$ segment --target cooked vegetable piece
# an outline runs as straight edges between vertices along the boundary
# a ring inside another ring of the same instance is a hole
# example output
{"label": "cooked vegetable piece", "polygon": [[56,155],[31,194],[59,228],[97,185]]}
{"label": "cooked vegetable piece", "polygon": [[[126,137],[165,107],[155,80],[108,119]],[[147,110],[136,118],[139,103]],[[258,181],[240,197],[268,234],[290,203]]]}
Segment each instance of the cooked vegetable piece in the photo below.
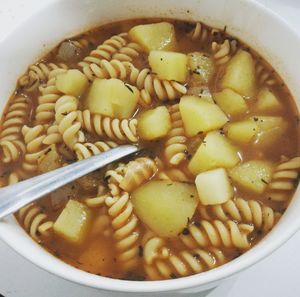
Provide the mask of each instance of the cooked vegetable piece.
{"label": "cooked vegetable piece", "polygon": [[179,107],[185,130],[188,137],[192,137],[196,135],[200,132],[205,132],[217,129],[223,127],[228,120],[227,116],[224,113],[216,104],[203,100],[199,97],[195,96],[183,96],[180,101]]}
{"label": "cooked vegetable piece", "polygon": [[88,86],[88,80],[86,76],[83,73],[76,69],[72,69],[68,70],[64,73],[57,75],[56,82],[56,86],[58,90],[65,94],[76,96],[80,96],[84,93]]}
{"label": "cooked vegetable piece", "polygon": [[55,233],[59,236],[68,241],[72,243],[77,244],[81,243],[85,238],[91,216],[89,209],[81,203],[75,200],[69,200],[65,207],[55,222],[53,228]]}
{"label": "cooked vegetable piece", "polygon": [[254,60],[251,54],[244,50],[240,50],[229,62],[226,68],[226,70],[221,82],[222,88],[228,88],[232,89],[243,96],[251,98],[256,92],[255,66]]}
{"label": "cooked vegetable piece", "polygon": [[200,83],[205,84],[209,82],[212,77],[214,73],[214,64],[213,59],[206,54],[205,53],[197,52],[193,52],[188,54],[188,65],[193,74],[192,75],[193,80]]}
{"label": "cooked vegetable piece", "polygon": [[237,148],[231,144],[231,142],[225,137],[227,136],[221,135],[218,131],[214,131],[208,133],[194,155],[190,161],[188,165],[188,169],[195,175],[199,174],[198,173],[212,169],[223,167],[224,168],[231,168],[235,166],[240,160]]}
{"label": "cooked vegetable piece", "polygon": [[62,158],[60,154],[58,152],[55,144],[54,144],[50,146],[44,155],[39,158],[38,159],[38,171],[42,173],[44,173],[60,168],[62,165]]}
{"label": "cooked vegetable piece", "polygon": [[186,226],[188,222],[193,216],[199,201],[196,188],[195,186],[190,184],[170,181],[161,181],[155,180],[143,185],[132,193],[131,198],[135,212],[141,221],[157,234],[164,237],[174,237],[181,233]]}
{"label": "cooked vegetable piece", "polygon": [[257,160],[253,160],[240,164],[235,167],[231,169],[229,174],[232,179],[238,184],[243,187],[255,193],[259,194],[263,193],[266,188],[268,184],[271,180],[274,167],[272,163],[267,161]]}
{"label": "cooked vegetable piece", "polygon": [[260,130],[256,123],[254,121],[250,120],[245,120],[243,121],[235,122],[227,124],[225,127],[225,129],[227,133],[228,138],[234,141],[242,144],[246,144],[252,141],[254,141],[256,137]]}
{"label": "cooked vegetable piece", "polygon": [[187,92],[187,95],[192,95],[200,97],[203,100],[207,101],[211,103],[215,103],[210,92],[209,88],[205,86],[193,86],[195,87],[190,87]]}
{"label": "cooked vegetable piece", "polygon": [[70,199],[77,199],[75,198],[79,196],[80,190],[77,184],[73,182],[73,183],[68,184],[53,191],[50,195],[51,205],[54,210],[57,210],[63,208]]}
{"label": "cooked vegetable piece", "polygon": [[170,80],[174,80],[180,82],[185,82],[187,73],[187,56],[182,53],[173,52],[169,51],[161,51],[155,50],[151,51],[148,58],[152,71],[157,74],[158,78],[163,79]]}
{"label": "cooked vegetable piece", "polygon": [[145,140],[156,140],[165,137],[171,128],[171,118],[168,109],[164,106],[160,106],[153,109],[148,110],[142,113],[141,114],[138,119],[137,132],[140,137]]}
{"label": "cooked vegetable piece", "polygon": [[248,111],[248,106],[243,97],[234,91],[230,89],[225,89],[220,92],[214,93],[213,96],[214,99],[220,108],[227,114],[231,116],[234,116],[242,114]]}
{"label": "cooked vegetable piece", "polygon": [[76,182],[83,190],[87,191],[91,191],[95,190],[98,186],[99,184],[100,176],[99,172],[95,171],[80,178],[76,180]]}
{"label": "cooked vegetable piece", "polygon": [[195,182],[197,188],[198,194],[201,204],[206,205],[214,205],[224,203],[231,199],[233,196],[233,188],[229,180],[226,170],[222,168],[220,168],[200,173],[197,176]]}
{"label": "cooked vegetable piece", "polygon": [[261,112],[268,112],[266,113],[273,112],[277,112],[281,110],[282,110],[282,105],[276,96],[267,88],[263,88],[263,89],[259,91],[258,96],[258,101],[256,105],[256,109]]}
{"label": "cooked vegetable piece", "polygon": [[159,23],[150,24],[142,25],[138,25],[132,28],[128,33],[130,38],[134,41],[140,44],[148,53],[152,50],[165,50],[169,51],[176,50],[177,46],[176,37],[174,27],[171,23],[165,22],[161,22]]}
{"label": "cooked vegetable piece", "polygon": [[111,117],[114,117],[122,119],[130,118],[133,114],[136,109],[139,98],[139,92],[137,88],[125,83],[121,80],[112,78],[110,79],[95,79],[90,89],[85,103],[85,107],[89,109],[92,113],[96,113]]}

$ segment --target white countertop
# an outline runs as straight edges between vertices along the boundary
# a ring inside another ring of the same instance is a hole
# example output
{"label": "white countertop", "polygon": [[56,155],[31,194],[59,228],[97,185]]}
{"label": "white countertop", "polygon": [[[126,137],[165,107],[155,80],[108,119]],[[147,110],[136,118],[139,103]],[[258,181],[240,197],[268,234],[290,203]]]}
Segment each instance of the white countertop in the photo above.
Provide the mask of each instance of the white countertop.
{"label": "white countertop", "polygon": [[[231,287],[223,285],[210,293],[207,297],[300,297],[300,230],[293,238],[271,256],[240,275]],[[61,279],[46,272],[38,268],[17,254],[0,241],[0,296],[11,297],[52,297],[56,296],[61,297],[79,297],[86,296],[109,297],[120,296],[119,294],[103,293],[96,290],[83,287]],[[55,0],[0,0],[0,39],[11,30],[17,24],[44,5]],[[282,16],[295,27],[300,29],[300,0],[259,0],[264,4],[269,7]]]}

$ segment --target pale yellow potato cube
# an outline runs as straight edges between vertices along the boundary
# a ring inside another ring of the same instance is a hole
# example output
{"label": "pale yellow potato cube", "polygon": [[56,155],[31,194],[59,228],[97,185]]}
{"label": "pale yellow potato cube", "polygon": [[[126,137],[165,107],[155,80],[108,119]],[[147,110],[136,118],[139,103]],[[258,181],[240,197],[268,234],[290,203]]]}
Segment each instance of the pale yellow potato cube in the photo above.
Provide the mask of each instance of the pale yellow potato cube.
{"label": "pale yellow potato cube", "polygon": [[187,96],[182,97],[180,101],[179,106],[180,112],[184,126],[187,137],[192,137],[200,133],[201,133],[221,128],[228,122],[228,118],[220,108],[216,104],[203,100],[199,97],[195,96]]}
{"label": "pale yellow potato cube", "polygon": [[221,84],[221,88],[230,88],[245,97],[250,98],[255,95],[256,91],[255,65],[254,59],[251,54],[244,50],[240,50],[229,62],[226,68],[225,73],[222,79]]}
{"label": "pale yellow potato cube", "polygon": [[152,50],[160,50],[173,51],[177,49],[177,44],[174,26],[170,23],[166,22],[162,22],[158,23],[148,24],[142,25],[138,25],[132,28],[128,33],[130,38],[134,41],[138,43],[148,52]]}
{"label": "pale yellow potato cube", "polygon": [[202,205],[213,205],[225,203],[233,197],[233,188],[231,184],[228,176],[226,170],[222,168],[218,168],[200,173],[197,176],[195,182],[197,189],[199,198]]}
{"label": "pale yellow potato cube", "polygon": [[87,97],[85,101],[85,107],[93,113],[100,114],[111,117],[115,118],[123,119],[130,118],[136,110],[139,98],[139,92],[137,88],[125,83],[121,80],[113,78],[109,79],[95,79],[90,89]]}
{"label": "pale yellow potato cube", "polygon": [[269,182],[271,181],[274,168],[274,166],[271,162],[267,161],[259,160],[253,160],[240,164],[235,167],[231,169],[229,174],[233,181],[244,188],[248,190],[258,194],[262,194],[266,189]]}
{"label": "pale yellow potato cube", "polygon": [[244,98],[241,95],[230,89],[225,89],[220,92],[214,93],[213,96],[214,99],[220,108],[227,114],[231,116],[234,116],[246,113],[248,111],[248,107],[246,102]]}
{"label": "pale yellow potato cube", "polygon": [[264,88],[258,92],[258,100],[256,106],[257,111],[262,112],[268,113],[277,112],[281,110],[282,110],[282,105],[279,100],[275,95],[273,92],[271,92],[268,88]]}
{"label": "pale yellow potato cube", "polygon": [[161,51],[155,50],[151,51],[148,58],[151,69],[156,74],[159,79],[166,80],[174,80],[180,82],[185,82],[187,73],[187,56],[182,53],[173,52],[169,51]]}
{"label": "pale yellow potato cube", "polygon": [[246,144],[252,141],[254,141],[257,135],[260,131],[259,127],[257,125],[254,121],[250,120],[243,120],[245,121],[241,121],[227,124],[225,127],[225,129],[227,133],[228,138],[234,141],[242,144]]}
{"label": "pale yellow potato cube", "polygon": [[70,243],[78,244],[83,242],[87,234],[88,227],[90,222],[91,216],[89,209],[83,204],[75,200],[69,200],[65,207],[55,222],[53,228],[54,232],[59,236],[67,241],[72,242]]}
{"label": "pale yellow potato cube", "polygon": [[58,90],[65,94],[75,96],[77,97],[82,95],[85,91],[89,85],[87,77],[81,72],[79,70],[75,69],[71,69],[69,70],[68,70],[64,73],[57,75],[56,80],[56,86]]}
{"label": "pale yellow potato cube", "polygon": [[156,181],[151,181],[135,190],[131,195],[131,200],[134,207],[134,211],[141,221],[159,236],[166,237],[177,237],[184,229],[194,214],[199,201],[198,195],[195,185],[181,182],[154,180]]}
{"label": "pale yellow potato cube", "polygon": [[188,165],[189,171],[195,175],[201,172],[221,167],[226,168],[231,168],[241,161],[240,159],[237,148],[228,140],[226,136],[222,135],[217,131],[212,131],[207,134],[203,141],[190,161]]}

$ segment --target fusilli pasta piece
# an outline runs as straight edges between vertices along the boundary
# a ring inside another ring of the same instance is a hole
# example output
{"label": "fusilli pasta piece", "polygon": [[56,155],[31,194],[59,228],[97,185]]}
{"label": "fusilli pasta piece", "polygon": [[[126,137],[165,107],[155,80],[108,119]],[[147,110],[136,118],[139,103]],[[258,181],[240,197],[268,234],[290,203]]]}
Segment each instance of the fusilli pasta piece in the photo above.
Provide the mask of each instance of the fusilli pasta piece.
{"label": "fusilli pasta piece", "polygon": [[194,29],[189,33],[190,38],[195,41],[198,40],[202,42],[200,43],[204,43],[210,40],[211,40],[211,35],[215,32],[217,33],[218,31],[214,29],[215,30],[211,30],[209,29],[199,22],[197,22]]}
{"label": "fusilli pasta piece", "polygon": [[276,80],[273,75],[273,71],[271,71],[264,67],[259,61],[256,65],[256,69],[255,67],[257,80],[258,85],[262,86],[263,85],[271,86],[275,84],[276,82]]}
{"label": "fusilli pasta piece", "polygon": [[108,196],[109,197],[107,189],[103,185],[99,185],[98,188],[97,196],[95,197],[90,198],[86,198],[84,201],[87,206],[91,208],[97,208],[101,207],[105,205],[105,200]]}
{"label": "fusilli pasta piece", "polygon": [[236,52],[237,46],[237,42],[234,40],[229,41],[227,38],[222,44],[220,44],[216,42],[212,42],[212,51],[213,55],[212,55],[216,64],[218,65],[226,63],[231,59],[232,55]]}
{"label": "fusilli pasta piece", "polygon": [[113,54],[112,58],[121,61],[126,61],[131,62],[134,58],[138,57],[141,52],[143,52],[143,51],[142,47],[139,44],[133,42],[129,43],[120,49],[119,51],[114,54]]}
{"label": "fusilli pasta piece", "polygon": [[116,118],[114,119],[107,117],[105,117],[99,114],[92,114],[88,109],[83,111],[77,111],[77,119],[81,124],[82,128],[88,131],[88,132],[93,133],[99,136],[106,137],[113,140],[117,140],[123,142],[129,141],[133,143],[137,142],[137,135],[136,131],[137,123],[137,119],[128,119],[130,120],[125,119],[121,120]]}
{"label": "fusilli pasta piece", "polygon": [[273,209],[255,200],[245,200],[241,198],[236,198],[225,203],[216,205],[206,206],[199,206],[199,212],[202,219],[208,220],[216,218],[223,221],[232,220],[245,223],[252,224],[258,229],[267,232],[272,229],[280,215],[279,213],[274,213]]}
{"label": "fusilli pasta piece", "polygon": [[209,220],[201,220],[199,224],[195,223],[189,224],[184,233],[180,235],[181,240],[186,246],[190,248],[205,247],[210,245],[214,247],[222,247],[230,248],[235,247],[241,249],[250,249],[250,243],[248,239],[248,235],[254,230],[254,226],[247,224],[238,224],[231,220],[224,222],[217,220],[207,221]]}

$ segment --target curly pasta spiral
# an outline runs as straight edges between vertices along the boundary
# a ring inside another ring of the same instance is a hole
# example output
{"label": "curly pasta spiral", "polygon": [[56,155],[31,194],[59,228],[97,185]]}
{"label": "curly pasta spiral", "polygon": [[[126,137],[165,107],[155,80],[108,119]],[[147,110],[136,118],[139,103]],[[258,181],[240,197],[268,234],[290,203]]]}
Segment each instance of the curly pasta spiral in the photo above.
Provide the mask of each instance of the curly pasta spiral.
{"label": "curly pasta spiral", "polygon": [[51,232],[54,222],[50,220],[49,219],[46,214],[43,213],[41,208],[33,203],[22,208],[18,213],[18,218],[20,222],[24,227],[24,228],[30,235],[34,240],[39,241],[39,237],[42,236],[50,236]]}
{"label": "curly pasta spiral", "polygon": [[179,165],[182,161],[186,159],[186,154],[187,148],[186,144],[187,139],[185,135],[183,124],[180,113],[179,108],[179,104],[174,104],[176,105],[171,106],[169,110],[170,112],[172,124],[172,128],[167,136],[167,140],[165,144],[165,156],[168,161],[171,165]]}
{"label": "curly pasta spiral", "polygon": [[2,149],[3,155],[1,160],[5,163],[8,163],[16,161],[25,153],[25,145],[23,141],[21,130],[23,125],[25,124],[28,119],[30,112],[31,102],[25,97],[20,97],[15,98],[12,103],[8,108],[7,112],[4,114],[4,118],[1,129],[0,136],[0,148]]}
{"label": "curly pasta spiral", "polygon": [[199,205],[199,212],[202,219],[210,220],[216,218],[223,221],[232,220],[238,222],[242,222],[252,224],[258,229],[263,230],[265,233],[271,230],[276,222],[276,218],[281,215],[277,213],[275,214],[272,208],[262,204],[255,200],[245,200],[241,198],[237,198],[227,202],[223,204],[214,205],[205,207]]}
{"label": "curly pasta spiral", "polygon": [[262,86],[263,85],[271,86],[275,84],[276,83],[276,79],[273,76],[273,72],[264,67],[260,62],[258,62],[255,67],[257,80],[258,85]]}
{"label": "curly pasta spiral", "polygon": [[199,22],[197,22],[194,29],[189,33],[190,38],[193,40],[198,40],[202,43],[209,41],[212,37],[212,35],[216,34],[218,31],[214,29],[212,30],[209,29]]}
{"label": "curly pasta spiral", "polygon": [[117,140],[122,142],[129,141],[133,143],[137,142],[137,136],[136,131],[137,123],[137,119],[129,119],[131,120],[123,119],[124,120],[117,119],[113,119],[108,117],[104,117],[99,114],[92,114],[88,109],[83,111],[77,111],[77,119],[81,124],[83,129],[87,130],[88,132],[93,133],[99,136],[106,137],[113,140]]}
{"label": "curly pasta spiral", "polygon": [[272,179],[268,186],[268,190],[267,195],[271,200],[278,201],[284,201],[288,198],[290,193],[297,187],[299,181],[300,161],[300,157],[295,157],[278,165],[273,174]]}
{"label": "curly pasta spiral", "polygon": [[66,64],[60,63],[57,64],[53,63],[48,63],[40,62],[40,63],[33,65],[30,66],[26,74],[23,75],[19,80],[19,85],[29,92],[36,90],[41,83],[47,81],[50,73],[52,70],[59,69],[66,69],[68,68]]}
{"label": "curly pasta spiral", "polygon": [[209,220],[201,220],[200,224],[191,224],[187,227],[187,231],[185,234],[181,234],[180,237],[182,241],[186,246],[190,248],[203,247],[210,245],[215,247],[219,247],[223,246],[227,248],[235,247],[241,249],[250,249],[250,244],[248,240],[248,236],[254,229],[253,225],[243,224],[238,224],[231,220],[224,222],[217,220],[207,221]]}
{"label": "curly pasta spiral", "polygon": [[212,51],[214,60],[217,65],[223,64],[228,62],[233,54],[236,52],[237,46],[237,42],[234,40],[230,41],[227,39],[221,44],[220,44],[216,42],[212,42]]}
{"label": "curly pasta spiral", "polygon": [[103,142],[105,141],[99,141],[95,143],[76,143],[73,148],[74,148],[76,155],[78,160],[82,160],[109,150],[112,148],[116,147],[117,145],[115,142],[111,141]]}
{"label": "curly pasta spiral", "polygon": [[116,249],[118,253],[117,259],[121,262],[124,267],[130,268],[136,265],[138,260],[139,247],[138,243],[140,237],[140,233],[138,225],[139,222],[133,211],[133,206],[129,198],[129,194],[125,192],[118,196],[109,197],[105,199],[105,202],[108,207],[108,213],[112,220],[112,226],[114,230],[114,237],[116,241]]}
{"label": "curly pasta spiral", "polygon": [[131,62],[134,58],[138,57],[141,52],[143,51],[142,47],[139,44],[133,42],[129,43],[120,49],[119,51],[114,54],[113,54],[112,58],[121,61],[126,61]]}

